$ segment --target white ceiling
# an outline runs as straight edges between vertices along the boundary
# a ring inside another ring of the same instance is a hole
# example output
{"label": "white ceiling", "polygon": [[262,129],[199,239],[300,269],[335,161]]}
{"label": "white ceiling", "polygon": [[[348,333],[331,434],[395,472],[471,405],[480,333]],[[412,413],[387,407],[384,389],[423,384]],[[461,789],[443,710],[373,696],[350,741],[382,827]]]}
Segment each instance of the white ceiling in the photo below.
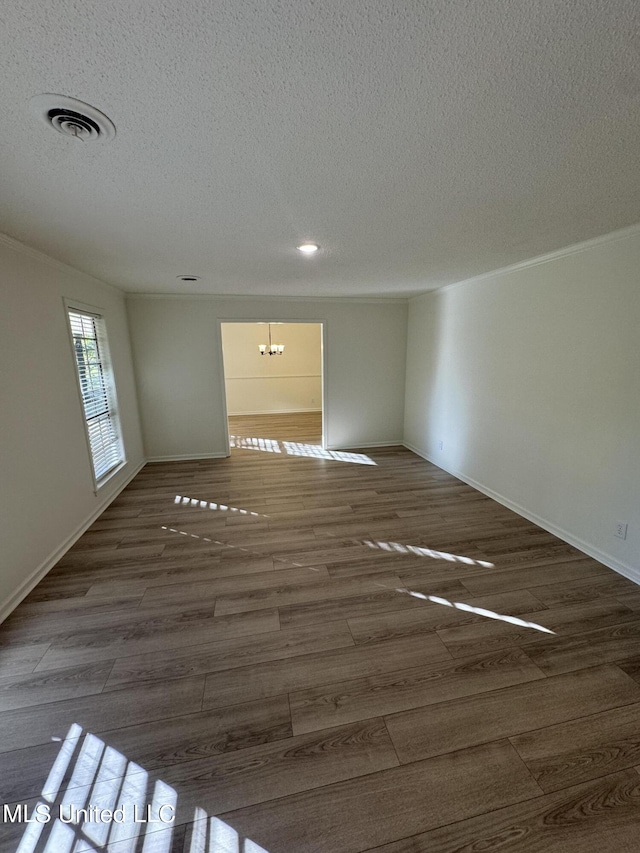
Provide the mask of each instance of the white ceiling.
{"label": "white ceiling", "polygon": [[[0,230],[56,258],[130,291],[264,294],[318,296],[407,295],[463,279],[640,221],[640,5],[637,0],[174,0],[10,0],[0,12],[0,115]],[[86,144],[58,135],[30,114],[28,99],[43,92],[62,93],[88,102],[108,114],[118,128],[115,141]],[[293,247],[305,238],[323,246],[316,257],[305,259]],[[202,276],[194,286],[175,282],[181,272]]]}

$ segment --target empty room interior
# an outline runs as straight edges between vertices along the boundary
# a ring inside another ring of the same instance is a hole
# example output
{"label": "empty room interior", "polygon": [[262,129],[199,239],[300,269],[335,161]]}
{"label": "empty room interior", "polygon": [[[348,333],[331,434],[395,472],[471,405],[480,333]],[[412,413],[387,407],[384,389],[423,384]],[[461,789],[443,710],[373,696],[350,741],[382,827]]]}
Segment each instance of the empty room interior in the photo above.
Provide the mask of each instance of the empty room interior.
{"label": "empty room interior", "polygon": [[634,853],[640,849],[640,495],[640,8],[635,0],[537,0],[472,4],[463,0],[231,2],[14,0],[2,10],[0,165],[0,531],[0,853]]}

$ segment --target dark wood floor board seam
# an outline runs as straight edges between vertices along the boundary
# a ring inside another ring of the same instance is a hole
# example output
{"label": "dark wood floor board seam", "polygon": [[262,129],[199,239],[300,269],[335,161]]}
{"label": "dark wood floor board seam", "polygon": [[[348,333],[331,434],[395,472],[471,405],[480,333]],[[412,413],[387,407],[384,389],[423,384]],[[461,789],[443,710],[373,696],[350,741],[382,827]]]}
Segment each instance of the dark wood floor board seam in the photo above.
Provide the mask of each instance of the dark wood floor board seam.
{"label": "dark wood floor board seam", "polygon": [[[112,662],[106,679],[103,685],[101,692],[104,692],[104,689],[107,684],[115,666],[117,658],[114,658]],[[204,684],[203,686],[203,691],[204,689]]]}
{"label": "dark wood floor board seam", "polygon": [[[524,798],[508,806],[490,810],[470,818],[463,818],[457,821],[449,821],[438,825],[437,830],[445,830],[458,824],[463,824],[469,820],[486,815],[499,812],[504,809],[514,807],[530,801],[534,803],[539,799],[546,795],[541,790],[539,794],[533,797]],[[413,833],[406,836],[400,836],[392,841],[381,844],[375,847],[363,848],[357,853],[378,853],[378,851],[386,851],[399,843],[413,839],[418,839],[426,833]],[[462,847],[458,850],[451,850],[451,853],[467,853]],[[413,848],[403,848],[402,853],[412,853]],[[468,847],[468,853],[474,853],[475,853],[474,847]],[[477,848],[479,852],[483,848]]]}
{"label": "dark wood floor board seam", "polygon": [[[72,703],[80,704],[86,700],[100,699],[104,701],[106,697],[99,693],[77,699],[66,699],[31,707],[19,709],[26,716],[31,712],[42,709],[55,713],[61,710],[65,711]],[[147,724],[185,715],[182,713],[170,712],[160,716],[155,716],[160,713],[156,705],[155,710],[143,721]],[[88,729],[101,730],[107,730],[115,727],[107,726],[95,723],[86,725]],[[26,745],[29,747],[44,743],[48,743],[50,739],[50,731],[43,741],[32,741]],[[15,713],[15,711],[0,712],[0,726],[8,716]],[[69,719],[77,714],[77,709],[71,708],[71,713],[67,714],[64,726],[68,726]],[[196,713],[198,708],[193,708],[189,711],[184,714]],[[193,682],[199,679],[184,679],[185,683],[189,681]],[[0,750],[0,754],[6,752],[15,750]],[[83,716],[83,723],[86,721]]]}
{"label": "dark wood floor board seam", "polygon": [[[374,770],[343,781],[355,781],[361,779],[373,777],[377,775],[381,777],[387,770]],[[308,791],[320,792],[324,789],[328,789],[340,783],[330,782],[298,793],[305,793]],[[287,793],[286,795],[275,797],[264,802],[272,806],[279,801],[286,800],[293,796]],[[512,804],[516,805],[520,802],[525,802],[529,799],[536,799],[545,793],[541,791],[535,797],[527,798]],[[331,731],[331,729],[338,729],[343,727],[342,723],[341,725],[331,726],[326,729],[320,730],[317,733],[324,731]],[[377,719],[377,716],[366,719],[369,721]],[[423,762],[415,762],[417,763],[425,763],[432,759],[424,759]],[[398,768],[403,767],[399,763]],[[442,826],[448,825],[444,823]],[[527,770],[527,775],[530,775]],[[236,811],[235,809],[229,811]],[[224,814],[224,812],[219,813]]]}
{"label": "dark wood floor board seam", "polygon": [[354,645],[357,645],[356,642],[351,625],[350,626],[350,621],[347,617],[345,620],[353,641]]}
{"label": "dark wood floor board seam", "polygon": [[[388,675],[394,671],[389,659],[385,659],[382,669],[377,661],[382,657],[381,652],[387,653],[396,651],[408,653],[407,645],[419,663],[414,662],[408,667],[406,659],[402,659],[402,671],[420,669],[432,664],[451,664],[458,663],[462,665],[470,661],[475,661],[475,657],[464,660],[454,661],[443,646],[439,644],[436,649],[427,650],[424,638],[402,638],[398,640],[387,640],[378,644],[376,649],[377,655],[373,656],[364,654],[369,650],[362,646],[347,646],[318,653],[312,652],[305,655],[298,655],[294,658],[286,658],[268,662],[264,665],[278,668],[318,664],[318,668],[322,669],[324,664],[333,662],[329,658],[342,658],[349,652],[357,654],[356,665],[362,664],[363,673],[353,676],[342,676],[340,683],[356,680]],[[313,678],[312,687],[299,687],[287,692],[298,692],[309,689],[317,690],[336,682],[335,670],[317,675],[320,680]],[[256,667],[252,665],[225,670],[206,675],[207,680],[240,677]],[[251,679],[246,679],[244,683],[251,683]],[[521,658],[527,658],[521,652]],[[381,716],[378,712],[372,716]],[[537,667],[531,667],[538,672]]]}
{"label": "dark wood floor board seam", "polygon": [[382,716],[381,718],[384,724],[390,741],[392,745],[398,761],[399,766],[403,764],[399,755],[396,748],[393,738],[387,724],[386,717]]}
{"label": "dark wood floor board seam", "polygon": [[[383,688],[388,688],[396,692],[395,680],[399,678],[403,689],[414,680],[421,695],[403,699],[400,703],[401,707],[394,711],[372,710],[371,715],[386,717],[441,703],[430,701],[432,690],[425,691],[419,686],[433,674],[437,675],[437,685],[451,669],[457,677],[460,671],[482,667],[498,658],[503,662],[507,660],[507,683],[501,683],[501,688],[537,681],[545,681],[545,676],[519,648],[503,649],[496,653],[457,659],[444,659],[408,668],[384,671],[366,676],[358,676],[337,681],[325,682],[293,691],[293,698],[303,703],[297,709],[303,723],[303,713],[313,697],[316,712],[325,710],[331,706],[323,694],[337,692],[349,700],[345,705],[335,706],[343,713],[347,712],[347,717],[334,723],[347,722],[361,717],[350,717],[349,703],[356,703],[356,707],[362,707],[362,712],[370,705],[372,695],[378,701],[399,702],[393,695],[385,697]],[[491,690],[453,691],[455,698],[471,698],[475,695],[482,695],[495,692],[495,688]],[[512,669],[529,669],[525,676],[512,674]],[[319,728],[324,728],[329,724],[325,719]],[[504,673],[499,673],[500,677],[504,677]]]}
{"label": "dark wood floor board seam", "polygon": [[568,720],[542,730],[514,736],[513,744],[538,780],[541,788],[549,793],[583,782],[636,766],[640,763],[640,743],[638,734],[640,722],[640,702],[630,705],[608,709],[577,720]]}
{"label": "dark wood floor board seam", "polygon": [[[628,699],[620,701],[602,710],[613,710],[640,704],[640,685],[628,676],[630,686],[638,688],[637,696],[631,694]],[[560,723],[555,722],[540,726],[534,725],[536,717],[532,715],[532,727],[528,729],[520,729],[517,735],[504,737],[509,738],[534,732],[543,731],[548,728],[552,728]],[[528,685],[551,683],[555,680],[571,674],[571,672],[565,672],[554,675],[545,675],[545,679],[513,685],[516,688]],[[415,706],[414,710],[433,708],[445,708],[449,706],[454,707],[461,699],[457,698],[447,699],[432,705]],[[499,687],[480,694],[483,699],[489,699],[493,696],[510,690],[510,687]],[[581,713],[564,718],[561,722],[574,722],[593,716],[600,711],[585,714]],[[585,667],[579,671],[587,674],[590,670],[595,671],[609,667],[620,669],[614,664],[597,664],[591,667]],[[405,715],[407,711],[402,711],[381,715],[386,723],[393,721],[393,718]],[[479,741],[477,743],[491,742],[494,739]],[[474,695],[470,695],[464,699],[473,699]],[[622,670],[622,674],[627,675]]]}
{"label": "dark wood floor board seam", "polygon": [[203,679],[202,692],[199,705],[199,710],[202,711],[204,710],[204,700],[206,688],[206,677]]}
{"label": "dark wood floor board seam", "polygon": [[[384,791],[384,784],[382,781],[385,773],[389,773],[390,770],[399,771],[408,766],[406,765],[400,765],[399,767],[377,771],[337,783],[330,783],[326,785],[322,785],[307,792],[301,792],[302,796],[306,793],[312,793],[316,795],[320,795],[325,791],[338,788],[350,783],[371,781],[378,777],[381,783],[380,786]],[[526,777],[529,784],[535,784],[536,794],[532,796],[525,796],[517,797],[499,808],[516,807],[521,804],[529,802],[534,802],[544,795],[541,791],[538,793],[539,788],[536,784],[531,782],[530,776],[527,771]],[[266,808],[275,809],[280,802],[286,803],[287,800],[291,800],[300,795],[294,795],[274,798],[265,803]],[[223,820],[237,815],[243,811],[243,808],[229,812],[223,812],[221,816]],[[442,823],[438,823],[435,828],[439,829],[458,822],[459,821],[445,821]],[[370,847],[359,847],[358,849],[361,853],[365,853],[365,851],[375,849]],[[433,759],[428,759],[423,762],[418,762],[411,766],[415,769],[417,764],[427,764]],[[486,813],[481,812],[472,815],[470,819],[472,819]],[[309,853],[313,853],[317,848],[308,848]],[[386,842],[386,846],[395,843],[395,840]],[[382,849],[385,845],[378,845]],[[412,837],[414,833],[406,837]],[[322,850],[327,849],[323,846]],[[518,765],[520,763],[518,756]]]}
{"label": "dark wood floor board seam", "polygon": [[[535,628],[524,625],[519,627],[499,619],[488,619],[484,621],[455,627],[437,629],[438,636],[451,651],[454,657],[468,653],[464,646],[464,642],[456,641],[457,636],[471,635],[467,642],[482,647],[486,635],[490,650],[517,645],[532,647],[539,643],[549,642],[552,638],[548,633],[536,632]],[[638,614],[621,604],[616,609],[611,606],[609,599],[602,599],[597,602],[591,602],[564,607],[519,614],[518,618],[537,625],[547,621],[554,625],[553,637],[559,639],[578,638],[594,628],[584,624],[585,616],[572,624],[571,617],[575,613],[579,613],[581,608],[602,611],[589,617],[599,627],[611,627],[622,626],[630,622],[637,621]],[[568,614],[568,621],[563,624],[562,620],[555,624],[558,616]],[[463,649],[461,654],[458,645]],[[514,637],[509,635],[514,631]],[[479,635],[474,639],[474,633]]]}
{"label": "dark wood floor board seam", "polygon": [[[547,729],[554,728],[561,723],[551,723],[541,726],[535,726],[530,729],[522,730],[518,735],[508,736],[510,740],[520,736],[534,733],[543,732]],[[640,692],[638,697],[615,705],[611,710],[615,710],[620,709],[638,704],[640,710]],[[571,723],[589,719],[591,717],[596,716],[598,712],[587,714],[581,714],[577,716],[572,716],[568,718],[563,722]],[[552,678],[557,676],[549,676]]]}
{"label": "dark wood floor board seam", "polygon": [[287,701],[289,709],[289,714],[291,720],[291,694],[289,693],[286,694],[287,698]]}
{"label": "dark wood floor board seam", "polygon": [[[537,664],[548,676],[565,672],[574,671],[602,663],[612,663],[621,664],[625,659],[637,656],[640,645],[640,620],[630,620],[620,624],[572,635],[564,641],[551,640],[535,643],[531,645],[521,644],[521,648],[535,660],[540,661],[548,651],[548,658]],[[625,635],[632,635],[627,654],[618,649],[609,648],[612,635],[616,640],[626,639]],[[562,654],[568,650],[571,659],[563,663]],[[603,658],[597,657],[601,652],[605,653]],[[583,660],[581,652],[587,657],[587,661]],[[599,642],[603,637],[605,644]]]}
{"label": "dark wood floor board seam", "polygon": [[[165,723],[177,724],[180,720],[184,720],[199,714],[206,712],[206,709],[196,709],[180,714],[146,720],[144,723],[135,723],[128,725],[103,727],[99,726],[90,727],[91,733],[101,737],[103,737],[111,733],[119,733],[126,734],[128,728],[132,730],[144,726]],[[31,750],[44,744],[35,744],[15,748],[11,753],[18,753],[27,750]],[[271,702],[280,698],[287,699],[287,694],[280,694],[268,697]],[[229,708],[233,708],[237,705],[230,705],[223,708],[216,708],[211,710],[217,711],[225,711]],[[0,762],[2,758],[6,753],[0,753]],[[241,753],[244,749],[238,749],[237,752]],[[191,761],[201,760],[197,758]],[[182,763],[192,763],[190,761]],[[240,703],[243,704],[252,704],[250,703]],[[0,720],[2,715],[0,711]]]}
{"label": "dark wood floor board seam", "polygon": [[30,671],[34,672],[44,657],[45,655],[49,650],[51,646],[51,643],[48,643],[42,654],[39,658],[34,664],[33,669]]}
{"label": "dark wood floor board seam", "polygon": [[[47,702],[39,702],[33,705],[25,705],[12,708],[7,708],[0,710],[0,724],[4,715],[12,713],[14,711],[29,711],[38,708],[50,708],[54,710],[63,702],[68,702],[93,696],[101,696],[109,677],[108,674],[101,688],[92,693],[80,694],[77,696],[65,696],[60,699],[53,699]],[[72,665],[71,667],[60,667],[56,669],[47,669],[32,673],[24,673],[28,675],[42,676],[42,679],[55,678],[56,673],[61,673],[68,669],[75,669]],[[115,660],[107,660],[95,661],[93,665],[100,666],[108,666],[110,673],[115,663]],[[14,676],[7,676],[7,680],[11,679]]]}
{"label": "dark wood floor board seam", "polygon": [[[310,636],[300,637],[301,629],[294,628],[270,631],[259,635],[263,645],[253,654],[254,660],[245,660],[253,655],[246,650],[247,643],[251,643],[252,637],[242,636],[203,645],[184,646],[174,649],[165,649],[162,653],[125,656],[118,658],[105,692],[132,684],[152,683],[168,679],[173,680],[198,676],[215,677],[232,677],[235,671],[243,669],[247,672],[260,666],[269,664],[294,665],[302,658],[338,652],[342,649],[354,649],[355,645],[345,622],[333,622],[336,630],[322,634],[312,631]],[[221,665],[215,657],[234,654],[245,659],[244,665],[236,664]],[[270,640],[277,641],[270,653],[265,653],[265,646]],[[157,668],[158,674],[153,677],[145,676],[149,665],[153,674]],[[293,641],[298,640],[299,647],[289,643],[293,635]],[[279,648],[276,643],[284,638],[284,644]],[[304,648],[305,643],[317,648]],[[339,626],[344,626],[343,630],[337,630]],[[162,672],[163,665],[167,670]]]}
{"label": "dark wood floor board seam", "polygon": [[[63,655],[73,656],[74,650],[80,658],[87,649],[90,653],[82,662],[87,663],[113,659],[122,660],[144,654],[159,653],[183,650],[204,645],[214,641],[221,642],[248,636],[253,633],[257,637],[263,634],[279,634],[278,629],[273,625],[273,621],[278,622],[274,607],[246,614],[232,614],[215,621],[211,615],[209,628],[224,625],[226,629],[230,622],[240,623],[243,630],[234,629],[225,635],[225,631],[212,637],[207,633],[206,614],[211,609],[208,605],[203,612],[202,624],[178,627],[174,626],[172,630],[165,633],[151,631],[141,637],[128,638],[132,643],[146,641],[151,644],[160,637],[164,642],[160,648],[144,649],[137,648],[130,650],[129,654],[121,654],[123,650],[107,643],[85,647],[83,642],[77,643],[78,637],[85,638],[85,633],[70,638],[76,641],[58,645],[53,642],[47,654],[53,657]],[[187,630],[199,632],[197,637],[191,643],[183,641]],[[252,624],[253,631],[244,630],[245,616]],[[42,672],[60,667],[47,665],[35,671]],[[38,666],[46,662],[43,657]],[[96,649],[96,654],[91,652],[92,647]],[[120,642],[116,636],[115,643]]]}
{"label": "dark wood floor board seam", "polygon": [[507,738],[508,741],[519,761],[521,762],[522,766],[529,776],[540,792],[540,795],[545,795],[546,792],[544,790],[539,784],[536,778],[527,764],[520,753],[512,742],[512,738]]}
{"label": "dark wood floor board seam", "polygon": [[[512,811],[530,802],[535,806],[537,802],[560,797],[564,794],[571,794],[576,789],[589,787],[589,783],[581,783],[550,794],[542,793],[530,798],[526,798],[508,806],[492,809],[470,818],[445,822],[439,825],[435,831],[420,832],[398,837],[392,841],[362,849],[358,853],[414,853],[429,853],[433,848],[419,844],[425,837],[437,833],[446,836],[446,831],[455,827],[491,818]],[[480,847],[474,842],[469,843],[454,841],[446,843],[446,853],[454,853],[454,848],[449,844],[455,844],[455,853],[472,853],[472,851],[490,849],[485,844],[498,841],[498,846],[502,848],[503,844],[507,845],[509,853],[518,853],[520,839],[524,842],[528,841],[528,837],[517,832],[519,827],[513,825],[507,833],[497,838],[476,837]],[[612,780],[633,772],[640,777],[640,767],[622,771],[614,772],[593,781],[594,783]],[[527,846],[526,850],[542,851],[546,849],[542,840],[534,847]],[[589,849],[597,849],[607,853],[614,853],[613,848],[600,846]],[[580,853],[581,848],[570,847],[572,853]],[[445,846],[438,846],[438,853],[445,853]],[[593,808],[593,816],[595,821],[599,809]],[[566,820],[566,827],[571,828],[573,820]],[[556,817],[555,810],[550,828],[554,826]],[[588,806],[593,806],[595,802],[590,800]],[[600,844],[607,843],[602,838]],[[560,848],[554,845],[554,851]],[[625,848],[630,853],[632,848]],[[608,811],[608,807],[601,810]]]}

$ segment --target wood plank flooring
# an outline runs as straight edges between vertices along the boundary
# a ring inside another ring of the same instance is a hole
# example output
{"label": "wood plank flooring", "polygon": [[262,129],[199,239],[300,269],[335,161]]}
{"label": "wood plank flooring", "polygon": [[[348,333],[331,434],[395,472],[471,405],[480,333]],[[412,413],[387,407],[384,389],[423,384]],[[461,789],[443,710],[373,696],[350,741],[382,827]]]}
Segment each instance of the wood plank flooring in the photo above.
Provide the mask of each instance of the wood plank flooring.
{"label": "wood plank flooring", "polygon": [[[453,853],[492,850],[508,853],[628,853],[640,850],[640,591],[634,584],[401,447],[339,453],[321,448],[319,414],[230,418],[230,459],[148,464],[0,628],[0,784],[4,803],[50,804],[54,818],[65,805],[127,806],[124,824],[0,822],[0,853],[70,853],[83,850],[143,853]],[[134,804],[158,817],[162,802],[176,809],[173,825],[132,822]]]}

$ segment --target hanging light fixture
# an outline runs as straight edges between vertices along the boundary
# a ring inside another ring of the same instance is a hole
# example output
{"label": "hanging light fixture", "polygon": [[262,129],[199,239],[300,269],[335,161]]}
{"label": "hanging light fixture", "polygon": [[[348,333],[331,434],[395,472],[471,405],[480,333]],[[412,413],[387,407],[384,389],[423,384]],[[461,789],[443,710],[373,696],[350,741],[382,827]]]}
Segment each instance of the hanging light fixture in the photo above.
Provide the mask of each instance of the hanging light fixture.
{"label": "hanging light fixture", "polygon": [[269,345],[263,344],[259,345],[259,350],[261,355],[282,355],[284,351],[284,345],[280,344],[273,344],[271,334],[271,324],[268,324],[269,328],[268,334],[269,334]]}

